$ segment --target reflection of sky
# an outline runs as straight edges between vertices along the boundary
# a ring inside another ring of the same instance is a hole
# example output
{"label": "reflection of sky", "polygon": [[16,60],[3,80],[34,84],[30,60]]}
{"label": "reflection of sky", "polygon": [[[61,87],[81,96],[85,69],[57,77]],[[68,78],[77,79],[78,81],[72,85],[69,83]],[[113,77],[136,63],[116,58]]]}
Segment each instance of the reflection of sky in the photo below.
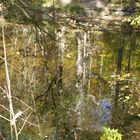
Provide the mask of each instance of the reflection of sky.
{"label": "reflection of sky", "polygon": [[102,99],[100,102],[102,114],[101,115],[101,124],[105,124],[110,121],[111,117],[111,110],[110,112],[111,107],[111,103],[105,99]]}
{"label": "reflection of sky", "polygon": [[93,128],[97,131],[102,131],[102,127],[108,123],[109,123],[109,122],[111,119],[111,109],[110,111],[111,107],[111,103],[106,99],[101,99],[99,103],[99,106],[94,110],[93,110],[92,114],[93,118],[91,126]]}

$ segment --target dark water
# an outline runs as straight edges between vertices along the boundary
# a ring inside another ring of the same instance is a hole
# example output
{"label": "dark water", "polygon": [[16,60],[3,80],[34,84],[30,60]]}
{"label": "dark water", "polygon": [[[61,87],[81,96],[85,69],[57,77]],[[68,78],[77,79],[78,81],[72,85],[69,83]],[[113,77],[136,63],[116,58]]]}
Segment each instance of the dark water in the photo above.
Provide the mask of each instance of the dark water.
{"label": "dark water", "polygon": [[[9,27],[5,27],[5,33],[7,50],[7,54],[9,66],[11,81],[12,94],[37,110],[44,139],[49,140],[68,140],[76,140],[76,138],[82,140],[90,140],[99,139],[103,126],[109,126],[118,128],[126,140],[139,140],[140,132],[140,118],[136,115],[140,113],[139,103],[140,99],[138,94],[140,86],[139,82],[140,70],[140,31],[135,31],[130,27],[123,26],[118,28],[95,30],[88,30],[86,42],[87,44],[86,52],[88,55],[82,59],[85,70],[82,75],[82,95],[77,87],[80,83],[77,77],[77,60],[78,56],[77,49],[77,37],[75,34],[76,31],[67,29],[65,36],[65,44],[63,58],[60,57],[59,42],[53,40],[44,33],[33,27],[27,26],[19,26]],[[27,139],[38,140],[39,138],[39,131],[37,127],[27,123],[20,136],[21,140]],[[10,137],[9,123],[1,118],[0,121],[0,125],[1,131],[5,137]],[[6,84],[5,79],[3,60],[1,58],[0,63],[0,86],[4,88],[5,84]],[[13,99],[15,112],[26,110],[26,107],[17,100]],[[1,89],[1,97],[0,102],[7,107],[8,102]],[[37,124],[38,122],[34,113],[28,118],[30,122]],[[0,48],[0,56],[3,56],[3,52],[2,37],[0,37],[1,41]],[[8,112],[1,108],[0,113],[1,114],[8,117]],[[22,125],[20,117],[17,123],[20,129]],[[23,115],[23,119],[29,114],[31,110],[29,110]],[[127,101],[126,95],[130,95],[131,100]],[[123,80],[113,78],[117,75]],[[36,99],[36,106],[34,106],[33,99]],[[61,59],[63,59],[63,64],[59,66]]]}

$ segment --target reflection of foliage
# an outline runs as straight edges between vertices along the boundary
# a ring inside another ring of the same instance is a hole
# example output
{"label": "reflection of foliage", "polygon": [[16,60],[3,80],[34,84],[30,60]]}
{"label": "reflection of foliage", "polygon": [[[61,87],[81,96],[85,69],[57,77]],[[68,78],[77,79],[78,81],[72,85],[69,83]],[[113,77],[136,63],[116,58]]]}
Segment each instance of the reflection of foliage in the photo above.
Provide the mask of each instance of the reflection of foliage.
{"label": "reflection of foliage", "polygon": [[122,136],[118,131],[118,129],[112,129],[104,127],[103,132],[103,137],[102,135],[101,140],[122,140]]}
{"label": "reflection of foliage", "polygon": [[126,111],[127,114],[138,114],[139,110],[139,103],[138,96],[139,98],[140,89],[139,82],[136,76],[128,73],[129,74],[117,75],[112,75],[111,78],[112,76],[112,81],[110,83],[111,88],[112,86],[116,87],[114,86],[119,86],[119,92],[118,101],[120,106],[124,106],[126,110],[122,110],[125,111]]}
{"label": "reflection of foliage", "polygon": [[53,3],[56,7],[56,5],[60,5],[60,1],[58,0],[43,0],[42,6],[45,7],[49,7],[53,5]]}
{"label": "reflection of foliage", "polygon": [[80,5],[76,4],[69,4],[65,6],[62,8],[62,11],[69,13],[71,13],[76,14],[81,12],[82,10],[83,12],[83,9]]}
{"label": "reflection of foliage", "polygon": [[120,87],[120,92],[119,99],[126,103],[132,99],[134,95],[137,95],[139,91],[138,88],[138,86],[136,86],[136,81],[135,77],[128,73],[127,74],[119,75],[112,75],[110,76],[114,79],[110,82],[110,86],[112,86],[116,84],[116,82],[119,83]]}

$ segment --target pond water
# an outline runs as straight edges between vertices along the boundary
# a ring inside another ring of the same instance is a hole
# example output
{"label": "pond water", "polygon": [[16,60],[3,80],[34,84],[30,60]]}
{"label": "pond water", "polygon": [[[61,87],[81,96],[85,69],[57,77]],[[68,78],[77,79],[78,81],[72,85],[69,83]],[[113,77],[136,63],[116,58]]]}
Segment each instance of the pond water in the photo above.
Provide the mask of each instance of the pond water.
{"label": "pond water", "polygon": [[[42,139],[47,140],[97,140],[101,135],[104,126],[118,128],[123,135],[123,140],[139,140],[140,136],[140,119],[138,115],[140,112],[140,99],[139,92],[140,85],[139,81],[140,73],[140,32],[134,30],[128,26],[124,26],[107,29],[90,29],[87,31],[83,31],[71,29],[62,29],[56,33],[57,38],[51,38],[55,36],[53,30],[48,30],[49,36],[43,31],[31,26],[15,25],[17,26],[5,26],[5,41],[7,49],[7,58],[11,81],[11,89],[13,97],[14,112],[25,111],[22,116],[17,119],[17,126],[21,128],[25,118],[31,113],[25,126],[20,135],[20,140],[38,140],[42,131]],[[1,95],[0,104],[8,108],[8,101],[3,92],[6,84],[5,75],[5,69],[3,59],[3,51],[2,34],[1,32],[0,41],[0,79]],[[0,133],[8,140],[10,136],[10,127],[8,122],[1,118],[0,119]],[[8,118],[9,116],[8,112],[1,107],[0,114]],[[21,102],[21,100],[37,111],[34,112]]]}

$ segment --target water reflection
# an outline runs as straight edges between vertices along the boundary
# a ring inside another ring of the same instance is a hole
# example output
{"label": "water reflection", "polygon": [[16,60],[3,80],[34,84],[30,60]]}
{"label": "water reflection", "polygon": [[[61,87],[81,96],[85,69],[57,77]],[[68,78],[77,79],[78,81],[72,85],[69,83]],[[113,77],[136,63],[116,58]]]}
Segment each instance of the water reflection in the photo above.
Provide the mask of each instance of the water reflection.
{"label": "water reflection", "polygon": [[101,124],[105,125],[106,124],[110,122],[111,120],[111,102],[106,99],[102,99],[100,102],[100,104],[102,108],[101,112],[102,110],[101,120]]}
{"label": "water reflection", "polygon": [[[12,85],[12,89],[16,97],[23,100],[28,104],[32,106],[31,99],[32,94],[35,96],[36,100],[38,115],[41,123],[42,131],[48,140],[68,140],[85,139],[89,140],[98,139],[103,127],[111,125],[115,127],[123,127],[127,118],[130,105],[123,103],[126,94],[129,95],[134,94],[136,90],[131,91],[131,88],[137,86],[139,83],[139,69],[140,43],[139,32],[136,32],[129,28],[128,32],[126,32],[126,26],[115,30],[110,29],[101,31],[78,32],[75,36],[75,31],[71,31],[68,29],[67,33],[63,33],[58,42],[54,42],[43,33],[31,27],[21,29],[20,27],[14,30],[13,27],[6,27],[6,38],[11,76]],[[32,139],[36,139],[38,136],[38,128],[31,128],[30,124],[28,124],[24,131],[26,132],[28,138],[32,135]],[[0,128],[8,135],[7,131],[8,129],[8,123],[1,120]],[[1,76],[0,79],[0,86],[4,86],[4,74],[3,63],[0,64],[2,68],[0,71]],[[127,127],[128,132],[133,131],[128,128],[138,127],[137,121],[133,120],[133,124]],[[15,101],[16,109],[24,109],[24,107],[17,101]],[[36,125],[37,121],[33,113],[29,120],[34,122]],[[5,97],[1,98],[1,103],[6,104]],[[65,41],[66,45],[61,51],[61,46]],[[129,103],[132,104],[132,101],[137,100],[138,95],[136,93],[136,97]],[[25,135],[21,133],[21,139],[26,139]],[[120,77],[126,74],[132,74],[132,76]],[[8,115],[1,109],[0,114]],[[4,55],[1,50],[0,55]],[[116,76],[113,80],[112,75]],[[10,41],[11,37],[14,41]],[[59,54],[63,52],[63,56]],[[134,115],[139,111],[138,109]]]}

